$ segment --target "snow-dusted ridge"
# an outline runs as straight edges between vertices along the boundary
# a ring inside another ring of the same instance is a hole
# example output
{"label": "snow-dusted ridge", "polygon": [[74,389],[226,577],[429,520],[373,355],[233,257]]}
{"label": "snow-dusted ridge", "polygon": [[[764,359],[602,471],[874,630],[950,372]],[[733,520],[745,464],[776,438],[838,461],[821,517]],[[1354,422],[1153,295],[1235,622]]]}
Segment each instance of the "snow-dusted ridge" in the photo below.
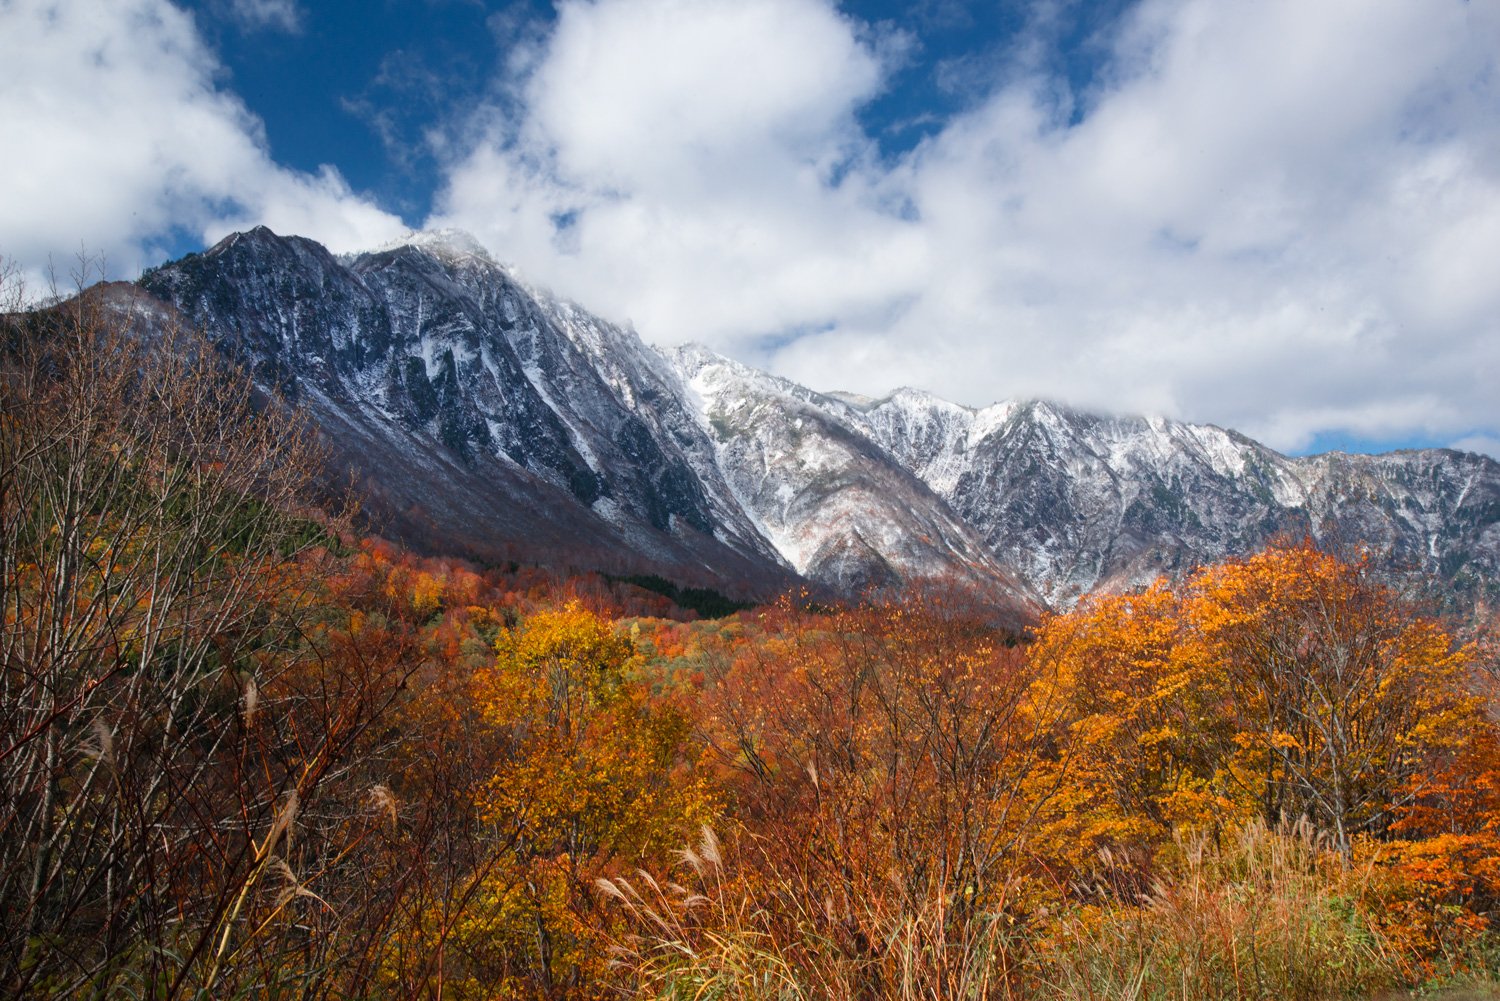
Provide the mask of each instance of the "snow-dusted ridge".
{"label": "snow-dusted ridge", "polygon": [[259,376],[307,400],[396,532],[437,548],[456,546],[625,569],[653,568],[727,587],[740,580],[763,592],[788,582],[791,570],[845,591],[933,576],[957,578],[1020,611],[1036,607],[1036,595],[1063,606],[1094,587],[1120,587],[1256,548],[1278,533],[1304,534],[1374,552],[1393,566],[1434,573],[1463,593],[1492,590],[1500,576],[1500,466],[1488,458],[1443,450],[1288,458],[1232,431],[1152,417],[1097,416],[1045,401],[1009,401],[974,410],[907,387],[882,398],[813,390],[732,361],[698,345],[652,350],[632,331],[527,284],[469,235],[456,231],[416,232],[369,252],[335,257],[313,242],[256,229],[153,271],[140,283],[244,356]]}
{"label": "snow-dusted ridge", "polygon": [[342,259],[353,261],[363,256],[410,247],[430,253],[435,256],[452,259],[472,257],[494,264],[499,263],[488,249],[472,234],[465,230],[454,228],[441,228],[430,230],[410,230],[406,234],[367,250],[341,255]]}

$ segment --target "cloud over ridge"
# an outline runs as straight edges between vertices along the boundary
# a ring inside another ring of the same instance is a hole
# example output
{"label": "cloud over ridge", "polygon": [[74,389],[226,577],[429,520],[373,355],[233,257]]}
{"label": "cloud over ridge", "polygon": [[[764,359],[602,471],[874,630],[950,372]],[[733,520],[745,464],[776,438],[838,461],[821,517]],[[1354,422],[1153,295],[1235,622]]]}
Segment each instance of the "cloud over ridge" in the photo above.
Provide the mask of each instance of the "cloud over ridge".
{"label": "cloud over ridge", "polygon": [[[116,272],[130,273],[158,261],[174,233],[190,233],[208,242],[235,228],[262,223],[286,231],[314,234],[338,249],[351,249],[400,231],[400,221],[351,191],[334,165],[308,175],[275,163],[259,120],[233,93],[218,86],[223,68],[203,41],[191,16],[164,0],[112,0],[108,4],[9,0],[0,11],[0,125],[15,152],[0,159],[0,252],[26,265],[36,275],[48,257],[80,250],[105,255]],[[289,3],[250,5],[271,19],[291,17]]]}
{"label": "cloud over ridge", "polygon": [[701,339],[816,385],[876,391],[909,381],[975,405],[1005,395],[1048,395],[1106,409],[1149,410],[1237,425],[1287,449],[1331,428],[1375,438],[1500,426],[1495,393],[1500,293],[1491,262],[1500,260],[1500,72],[1500,15],[1492,8],[1449,0],[1228,5],[1198,0],[1144,0],[1107,40],[1107,60],[1083,94],[1039,71],[1014,75],[909,153],[882,157],[854,116],[887,81],[879,50],[861,26],[817,0],[682,3],[671,0],[573,0],[516,90],[510,129],[485,135],[451,171],[439,218],[470,229],[550,282],[666,341]]}

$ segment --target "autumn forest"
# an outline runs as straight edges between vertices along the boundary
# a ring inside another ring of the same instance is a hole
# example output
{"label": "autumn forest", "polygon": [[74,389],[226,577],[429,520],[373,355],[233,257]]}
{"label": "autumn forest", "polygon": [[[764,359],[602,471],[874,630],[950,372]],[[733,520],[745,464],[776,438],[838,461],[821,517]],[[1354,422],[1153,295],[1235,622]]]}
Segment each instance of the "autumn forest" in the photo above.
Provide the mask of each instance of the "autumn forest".
{"label": "autumn forest", "polygon": [[486,566],[409,552],[377,536],[322,472],[318,441],[291,408],[263,397],[204,340],[187,332],[145,337],[131,320],[82,299],[0,320],[0,995],[13,998],[540,999],[1366,999],[1489,981],[1500,955],[1500,677],[1484,611],[1440,618],[1409,583],[1383,578],[1353,550],[1333,554],[1297,539],[1133,593],[1095,596],[1016,633],[958,590],[935,584],[846,604],[799,592],[753,608],[688,600],[662,582],[527,565]]}

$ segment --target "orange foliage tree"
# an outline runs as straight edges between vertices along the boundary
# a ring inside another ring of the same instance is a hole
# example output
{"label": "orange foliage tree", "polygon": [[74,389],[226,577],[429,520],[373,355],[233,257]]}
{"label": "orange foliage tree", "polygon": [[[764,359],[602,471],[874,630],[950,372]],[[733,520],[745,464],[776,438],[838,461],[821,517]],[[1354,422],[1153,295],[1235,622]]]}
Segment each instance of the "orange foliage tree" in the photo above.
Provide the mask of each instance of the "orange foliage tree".
{"label": "orange foliage tree", "polygon": [[594,888],[595,880],[643,863],[660,864],[690,833],[713,816],[714,796],[694,771],[689,750],[690,718],[681,705],[651,696],[629,638],[616,634],[610,623],[575,603],[534,614],[498,636],[494,664],[475,680],[479,716],[500,742],[500,754],[479,793],[479,811],[491,826],[512,832],[507,844],[482,875],[474,900],[453,930],[453,953],[464,958],[450,981],[449,996],[492,996],[496,988],[521,996],[589,996],[608,992],[606,930],[614,914],[602,907]]}
{"label": "orange foliage tree", "polygon": [[1162,581],[1140,593],[1089,598],[1071,613],[1051,617],[1040,629],[1027,655],[1034,664],[1047,665],[1066,703],[1065,755],[1057,761],[1059,793],[1046,809],[1045,854],[1067,872],[1089,871],[1101,850],[1107,850],[1117,869],[1126,862],[1139,871],[1175,829],[1194,831],[1221,821],[1228,802],[1216,772],[1235,744],[1223,683],[1182,654],[1187,629],[1179,596]]}
{"label": "orange foliage tree", "polygon": [[1034,903],[1030,839],[1039,806],[1055,792],[1058,769],[1050,767],[1063,708],[1054,683],[1004,633],[939,600],[912,599],[809,616],[785,605],[760,619],[766,635],[709,679],[703,726],[740,829],[730,860],[741,891],[757,902],[758,935],[783,943],[826,991],[868,992],[902,974],[891,965],[890,942],[901,937],[920,939],[936,960],[929,986],[940,993],[958,991],[970,979],[1003,976],[1006,956],[974,951],[964,933],[985,923],[1020,921]]}
{"label": "orange foliage tree", "polygon": [[1396,818],[1393,811],[1409,802],[1411,780],[1466,738],[1477,719],[1475,701],[1463,688],[1469,656],[1439,624],[1420,615],[1391,589],[1374,580],[1367,563],[1349,564],[1306,544],[1278,547],[1201,572],[1189,585],[1183,616],[1191,629],[1187,654],[1202,673],[1224,681],[1241,751],[1224,765],[1232,784],[1269,824],[1304,815],[1332,836],[1338,849],[1347,855],[1355,834],[1385,834]]}
{"label": "orange foliage tree", "polygon": [[1373,576],[1367,565],[1346,563],[1305,543],[1273,547],[1254,556],[1202,570],[1176,592],[1161,583],[1139,594],[1092,599],[1071,614],[1055,617],[1041,628],[1032,656],[1057,661],[1077,716],[1070,725],[1078,762],[1071,781],[1080,795],[1090,794],[1127,839],[1185,826],[1210,828],[1259,816],[1271,827],[1306,816],[1347,855],[1356,834],[1385,835],[1412,797],[1412,781],[1461,745],[1478,723],[1478,704],[1465,687],[1470,652]]}

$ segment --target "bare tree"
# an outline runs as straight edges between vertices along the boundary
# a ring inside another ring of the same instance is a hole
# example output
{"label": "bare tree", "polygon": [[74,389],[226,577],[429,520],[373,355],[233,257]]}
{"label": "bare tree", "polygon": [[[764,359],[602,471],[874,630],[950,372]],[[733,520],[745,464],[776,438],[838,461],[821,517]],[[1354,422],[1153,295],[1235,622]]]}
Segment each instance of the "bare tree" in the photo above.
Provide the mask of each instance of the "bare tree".
{"label": "bare tree", "polygon": [[[60,305],[0,316],[0,789],[0,992],[11,995],[227,996],[226,978],[267,940],[262,931],[302,923],[329,906],[308,883],[335,860],[292,848],[316,791],[335,777],[351,779],[350,757],[389,699],[406,659],[399,638],[364,646],[310,633],[313,602],[306,600],[324,530],[310,507],[318,458],[308,431],[292,413],[263,396],[203,338],[177,329],[125,287],[99,286]],[[341,818],[326,809],[312,823],[352,843],[376,823],[351,806]]]}

